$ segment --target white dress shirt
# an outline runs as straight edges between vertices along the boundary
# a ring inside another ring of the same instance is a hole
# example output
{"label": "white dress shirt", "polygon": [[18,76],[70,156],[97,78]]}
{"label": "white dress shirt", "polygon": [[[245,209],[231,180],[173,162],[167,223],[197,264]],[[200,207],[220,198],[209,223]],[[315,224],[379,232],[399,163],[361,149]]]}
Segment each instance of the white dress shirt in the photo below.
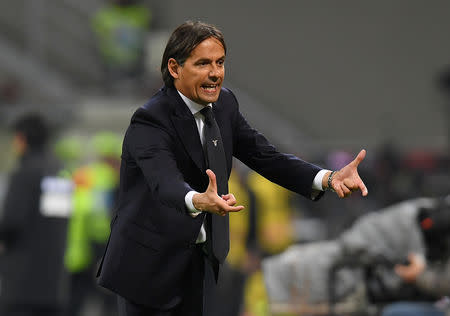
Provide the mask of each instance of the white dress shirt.
{"label": "white dress shirt", "polygon": [[[200,112],[205,106],[196,103],[191,100],[178,91],[179,94],[183,100],[186,104],[193,115],[199,132],[200,138],[202,145],[204,144],[204,137],[203,133],[204,121],[204,116]],[[313,199],[318,195],[319,191],[324,191],[322,184],[322,180],[326,173],[331,170],[321,169],[316,175],[313,181],[312,186],[313,191],[312,196]],[[186,206],[191,213],[191,216],[195,217],[202,213],[194,207],[192,200],[194,194],[199,193],[195,191],[191,191],[186,194],[185,198],[185,202]],[[201,243],[206,241],[206,233],[205,228],[203,223],[196,242]],[[207,105],[213,107],[211,103]]]}

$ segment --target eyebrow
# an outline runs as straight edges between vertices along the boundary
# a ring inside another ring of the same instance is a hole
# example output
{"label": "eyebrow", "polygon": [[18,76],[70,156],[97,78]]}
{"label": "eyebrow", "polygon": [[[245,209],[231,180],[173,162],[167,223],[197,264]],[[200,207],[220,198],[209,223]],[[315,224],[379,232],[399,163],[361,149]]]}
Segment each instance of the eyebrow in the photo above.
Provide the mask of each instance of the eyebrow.
{"label": "eyebrow", "polygon": [[[197,60],[196,59],[195,64],[205,62],[211,62],[212,60],[213,59],[205,58],[201,58]],[[219,58],[216,60],[225,60],[225,57],[227,56],[224,55]]]}
{"label": "eyebrow", "polygon": [[195,64],[205,62],[211,62],[211,59],[207,58],[201,58],[197,60],[196,59]]}

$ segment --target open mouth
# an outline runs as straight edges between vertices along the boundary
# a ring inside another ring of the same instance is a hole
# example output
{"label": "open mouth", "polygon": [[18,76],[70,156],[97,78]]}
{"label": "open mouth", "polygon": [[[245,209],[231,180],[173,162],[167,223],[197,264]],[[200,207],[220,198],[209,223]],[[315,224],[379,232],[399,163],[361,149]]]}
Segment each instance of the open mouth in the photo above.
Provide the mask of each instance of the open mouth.
{"label": "open mouth", "polygon": [[218,85],[216,84],[210,84],[206,85],[202,85],[201,87],[205,92],[210,93],[215,93],[217,91],[218,87]]}

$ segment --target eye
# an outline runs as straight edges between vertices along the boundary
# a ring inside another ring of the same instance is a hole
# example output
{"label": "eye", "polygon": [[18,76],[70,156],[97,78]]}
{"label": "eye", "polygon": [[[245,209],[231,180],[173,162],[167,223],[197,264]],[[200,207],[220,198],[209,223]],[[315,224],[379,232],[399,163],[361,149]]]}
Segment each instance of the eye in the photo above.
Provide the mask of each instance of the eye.
{"label": "eye", "polygon": [[209,62],[211,61],[205,60],[201,60],[199,61],[195,64],[201,67],[205,66],[211,63]]}
{"label": "eye", "polygon": [[225,61],[223,60],[219,60],[217,63],[217,65],[222,67],[223,66]]}

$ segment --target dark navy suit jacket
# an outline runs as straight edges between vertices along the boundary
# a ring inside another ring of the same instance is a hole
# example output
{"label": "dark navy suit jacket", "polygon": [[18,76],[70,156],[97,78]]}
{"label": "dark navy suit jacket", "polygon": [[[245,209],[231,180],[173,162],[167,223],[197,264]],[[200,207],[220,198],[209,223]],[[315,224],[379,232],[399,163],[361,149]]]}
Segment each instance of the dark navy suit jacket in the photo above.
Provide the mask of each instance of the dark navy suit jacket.
{"label": "dark navy suit jacket", "polygon": [[[136,303],[154,307],[169,307],[179,302],[182,295],[182,280],[194,249],[195,242],[204,218],[204,213],[194,218],[190,216],[185,205],[185,195],[192,190],[204,192],[208,185],[205,160],[196,123],[191,112],[174,88],[164,87],[134,114],[123,143],[119,200],[117,207],[117,214],[113,220],[110,240],[99,273],[99,284]],[[288,189],[310,198],[312,193],[312,182],[320,168],[291,155],[280,153],[259,133],[249,125],[240,112],[237,100],[230,90],[222,88],[219,98],[212,107],[221,133],[226,157],[228,176],[231,172],[233,156],[268,179]]]}

